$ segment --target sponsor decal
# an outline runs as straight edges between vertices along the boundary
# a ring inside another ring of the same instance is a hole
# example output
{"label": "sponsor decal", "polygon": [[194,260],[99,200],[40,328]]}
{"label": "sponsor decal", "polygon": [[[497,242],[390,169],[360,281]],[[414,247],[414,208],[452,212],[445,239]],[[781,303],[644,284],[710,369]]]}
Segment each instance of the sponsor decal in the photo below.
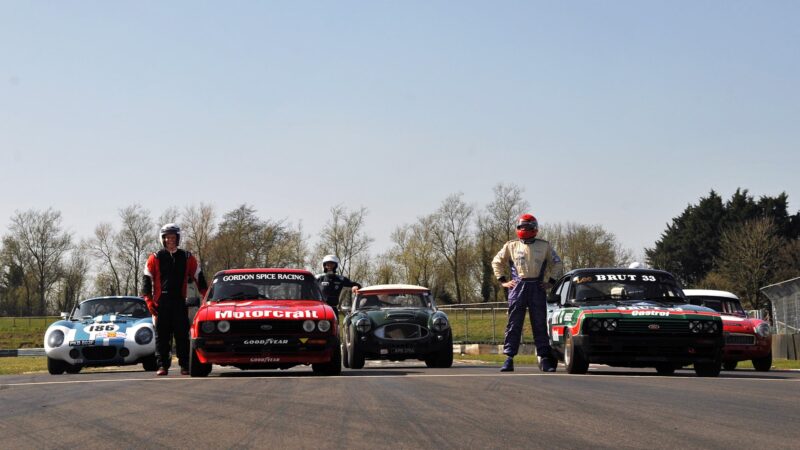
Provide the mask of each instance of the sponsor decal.
{"label": "sponsor decal", "polygon": [[223,282],[230,281],[242,281],[265,280],[278,280],[301,281],[305,280],[305,275],[301,274],[287,273],[253,273],[249,274],[238,274],[226,275],[221,278]]}
{"label": "sponsor decal", "polygon": [[572,320],[573,314],[573,312],[569,312],[569,313],[564,314],[563,321],[567,322]]}
{"label": "sponsor decal", "polygon": [[267,338],[263,339],[246,339],[242,341],[243,345],[284,345],[289,343],[289,340],[286,338]]}
{"label": "sponsor decal", "polygon": [[263,363],[280,362],[281,360],[280,358],[276,357],[253,357],[248,360],[252,363]]}
{"label": "sponsor decal", "polygon": [[648,327],[648,329],[652,330],[656,330],[660,329],[660,325],[658,324],[650,324]]}
{"label": "sponsor decal", "polygon": [[308,338],[306,337],[302,337],[304,338],[299,338],[299,341],[303,344],[305,344],[308,340]]}
{"label": "sponsor decal", "polygon": [[560,339],[559,330],[556,328],[552,328],[552,337],[553,341],[558,342]]}
{"label": "sponsor decal", "polygon": [[215,319],[219,320],[230,319],[270,318],[289,319],[312,319],[319,318],[317,310],[308,310],[288,311],[276,310],[278,311],[268,310],[246,310],[244,311],[215,311]]}
{"label": "sponsor decal", "polygon": [[598,274],[593,276],[579,277],[574,277],[573,280],[576,284],[580,284],[595,281],[633,281],[656,282],[657,280],[655,276],[651,275],[629,274]]}
{"label": "sponsor decal", "polygon": [[666,311],[639,311],[635,310],[631,312],[632,317],[633,316],[651,316],[666,317],[670,315],[670,312]]}
{"label": "sponsor decal", "polygon": [[75,341],[70,341],[68,345],[71,346],[80,346],[93,345],[95,344],[95,340],[73,340]]}
{"label": "sponsor decal", "polygon": [[93,324],[88,326],[84,327],[84,331],[87,333],[108,332],[113,332],[119,330],[119,326],[115,324]]}

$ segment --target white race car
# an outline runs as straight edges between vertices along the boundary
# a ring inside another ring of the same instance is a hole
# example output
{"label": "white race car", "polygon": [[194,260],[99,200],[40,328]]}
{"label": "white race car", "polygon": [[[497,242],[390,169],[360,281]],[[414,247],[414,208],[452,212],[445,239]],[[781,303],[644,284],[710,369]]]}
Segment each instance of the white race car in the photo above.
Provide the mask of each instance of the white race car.
{"label": "white race car", "polygon": [[65,312],[61,314],[62,319],[50,325],[43,336],[49,374],[77,373],[84,367],[114,366],[142,364],[145,371],[153,371],[157,369],[155,354],[155,335],[152,317],[143,298],[126,296],[92,298],[83,301],[69,314]]}

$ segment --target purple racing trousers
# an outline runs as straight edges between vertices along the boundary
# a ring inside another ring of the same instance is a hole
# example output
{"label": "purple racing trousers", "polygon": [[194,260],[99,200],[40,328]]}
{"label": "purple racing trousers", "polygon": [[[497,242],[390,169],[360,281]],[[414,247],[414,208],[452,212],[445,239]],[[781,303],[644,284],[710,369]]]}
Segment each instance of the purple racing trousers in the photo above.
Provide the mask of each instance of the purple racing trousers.
{"label": "purple racing trousers", "polygon": [[551,351],[547,330],[546,319],[547,310],[546,303],[546,293],[539,279],[517,279],[517,285],[509,292],[508,299],[509,306],[508,313],[508,323],[506,328],[503,353],[511,357],[517,354],[521,340],[526,311],[529,311],[533,332],[537,355],[550,357]]}

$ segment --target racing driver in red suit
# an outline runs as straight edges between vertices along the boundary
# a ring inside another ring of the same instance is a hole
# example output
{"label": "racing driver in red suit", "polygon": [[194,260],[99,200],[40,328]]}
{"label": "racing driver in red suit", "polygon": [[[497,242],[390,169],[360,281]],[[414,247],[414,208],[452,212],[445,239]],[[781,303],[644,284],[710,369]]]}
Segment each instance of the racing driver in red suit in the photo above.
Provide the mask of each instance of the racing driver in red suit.
{"label": "racing driver in red suit", "polygon": [[195,282],[200,294],[204,296],[208,287],[197,258],[189,252],[178,248],[180,240],[180,229],[174,222],[163,226],[160,231],[161,242],[164,248],[149,256],[144,271],[142,293],[153,316],[156,334],[156,356],[158,367],[157,376],[167,375],[171,361],[171,342],[174,336],[176,351],[182,375],[189,375],[189,332],[188,309],[186,305],[187,286],[189,281]]}

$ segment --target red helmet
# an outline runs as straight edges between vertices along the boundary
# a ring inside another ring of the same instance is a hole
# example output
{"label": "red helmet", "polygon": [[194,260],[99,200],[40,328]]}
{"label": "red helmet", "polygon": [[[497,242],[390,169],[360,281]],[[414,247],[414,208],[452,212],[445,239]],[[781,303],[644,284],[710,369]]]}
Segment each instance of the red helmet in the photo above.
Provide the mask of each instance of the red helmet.
{"label": "red helmet", "polygon": [[523,240],[535,238],[538,233],[538,221],[533,215],[529,214],[523,214],[518,218],[516,228],[516,232],[518,237]]}

